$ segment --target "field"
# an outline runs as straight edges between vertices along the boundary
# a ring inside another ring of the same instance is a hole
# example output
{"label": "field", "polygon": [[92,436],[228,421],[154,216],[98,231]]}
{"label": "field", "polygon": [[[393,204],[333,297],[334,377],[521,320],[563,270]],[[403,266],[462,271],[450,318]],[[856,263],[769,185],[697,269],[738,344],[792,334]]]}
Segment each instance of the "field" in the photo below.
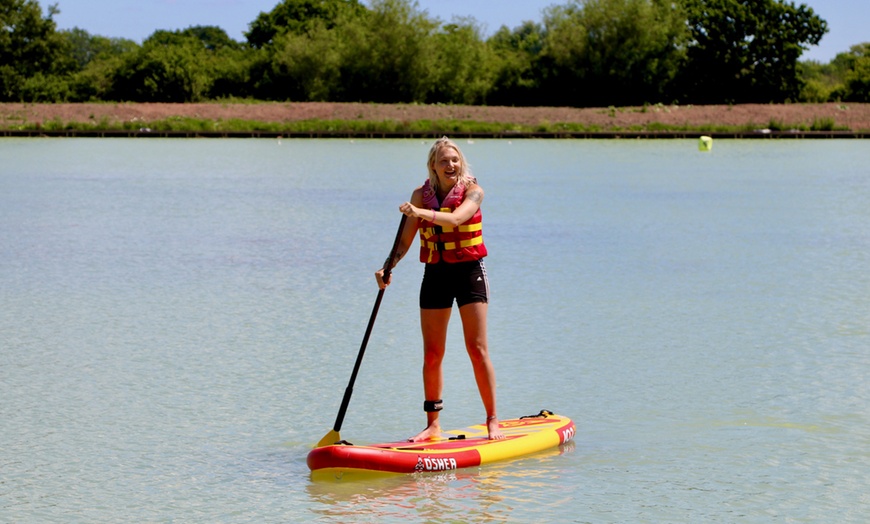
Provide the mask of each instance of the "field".
{"label": "field", "polygon": [[614,108],[520,107],[347,103],[277,103],[240,101],[184,104],[135,103],[34,104],[0,103],[0,130],[34,130],[95,129],[108,130],[157,129],[181,131],[259,131],[383,130],[397,132],[445,131],[490,132],[513,131],[537,132],[560,131],[751,131],[759,129],[817,131],[870,132],[870,104],[849,104],[845,103],[768,105],[762,104],[697,106],[656,105]]}

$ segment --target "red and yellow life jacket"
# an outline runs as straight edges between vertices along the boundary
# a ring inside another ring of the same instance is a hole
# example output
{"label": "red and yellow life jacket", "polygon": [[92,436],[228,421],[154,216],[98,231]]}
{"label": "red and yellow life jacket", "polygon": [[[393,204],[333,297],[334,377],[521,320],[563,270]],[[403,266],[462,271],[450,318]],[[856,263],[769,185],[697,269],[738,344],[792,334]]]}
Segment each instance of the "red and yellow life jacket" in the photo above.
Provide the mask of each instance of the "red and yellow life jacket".
{"label": "red and yellow life jacket", "polygon": [[[457,227],[439,226],[430,221],[422,220],[419,228],[421,245],[420,256],[420,262],[434,264],[442,260],[448,263],[464,262],[478,260],[487,255],[487,251],[483,242],[482,231],[482,215],[479,207],[474,215],[467,221]],[[434,190],[427,179],[423,186],[424,207],[444,212],[452,212],[465,200],[465,187],[455,185],[447,195],[443,202],[439,203]]]}

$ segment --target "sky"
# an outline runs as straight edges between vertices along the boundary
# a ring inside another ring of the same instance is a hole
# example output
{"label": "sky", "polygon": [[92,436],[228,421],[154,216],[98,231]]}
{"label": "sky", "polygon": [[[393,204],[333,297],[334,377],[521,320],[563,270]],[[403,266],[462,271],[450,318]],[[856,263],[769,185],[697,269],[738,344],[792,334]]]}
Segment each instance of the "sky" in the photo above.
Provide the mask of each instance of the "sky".
{"label": "sky", "polygon": [[[141,42],[157,30],[174,30],[200,25],[222,27],[231,38],[242,41],[250,23],[262,12],[268,12],[278,4],[280,0],[39,0],[44,9],[56,3],[61,12],[54,17],[59,29],[81,28],[93,35],[125,38]],[[801,58],[828,63],[839,53],[848,51],[852,45],[870,41],[870,0],[788,0],[792,3],[809,5],[815,13],[828,22],[829,31],[822,39],[820,45],[810,48]],[[569,3],[561,0],[418,0],[419,8],[444,21],[449,21],[455,16],[472,16],[482,25],[487,36],[495,32],[503,25],[513,28],[528,20],[539,22],[543,20],[542,11],[549,6]]]}

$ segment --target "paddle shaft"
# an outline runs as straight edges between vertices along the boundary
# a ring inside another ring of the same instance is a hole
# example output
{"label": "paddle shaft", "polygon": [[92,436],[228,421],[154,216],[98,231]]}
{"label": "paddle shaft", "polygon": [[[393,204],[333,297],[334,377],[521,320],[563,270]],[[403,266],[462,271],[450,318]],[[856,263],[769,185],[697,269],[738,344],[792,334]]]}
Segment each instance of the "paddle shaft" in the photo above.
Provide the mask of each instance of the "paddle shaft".
{"label": "paddle shaft", "polygon": [[[350,400],[353,390],[353,386],[359,371],[366,348],[384,293],[385,289],[380,289],[378,293],[356,360],[355,364],[338,413],[333,428],[334,432],[339,432],[341,428]],[[389,279],[392,267],[395,263],[395,259],[406,221],[407,216],[403,215],[402,216],[390,254],[385,265],[383,279],[385,283]]]}

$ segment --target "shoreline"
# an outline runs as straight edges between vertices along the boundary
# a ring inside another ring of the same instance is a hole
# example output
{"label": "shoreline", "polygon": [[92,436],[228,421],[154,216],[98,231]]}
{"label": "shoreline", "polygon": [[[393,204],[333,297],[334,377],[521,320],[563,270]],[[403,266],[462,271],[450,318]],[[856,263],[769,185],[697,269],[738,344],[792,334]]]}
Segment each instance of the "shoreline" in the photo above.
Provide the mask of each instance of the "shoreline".
{"label": "shoreline", "polygon": [[755,131],[712,132],[690,131],[615,131],[561,132],[467,132],[443,131],[421,132],[335,131],[282,132],[256,131],[164,131],[142,130],[0,130],[0,137],[39,138],[160,138],[215,139],[219,138],[254,139],[437,139],[445,135],[455,139],[660,139],[697,139],[703,136],[718,139],[870,139],[870,132],[834,131],[774,131],[762,129]]}
{"label": "shoreline", "polygon": [[655,106],[598,108],[466,106],[305,102],[276,102],[235,101],[183,104],[151,103],[114,103],[46,104],[0,103],[0,136],[162,137],[339,138],[427,138],[446,134],[462,138],[684,138],[704,135],[723,138],[868,138],[870,134],[870,104],[759,104],[699,106]]}

